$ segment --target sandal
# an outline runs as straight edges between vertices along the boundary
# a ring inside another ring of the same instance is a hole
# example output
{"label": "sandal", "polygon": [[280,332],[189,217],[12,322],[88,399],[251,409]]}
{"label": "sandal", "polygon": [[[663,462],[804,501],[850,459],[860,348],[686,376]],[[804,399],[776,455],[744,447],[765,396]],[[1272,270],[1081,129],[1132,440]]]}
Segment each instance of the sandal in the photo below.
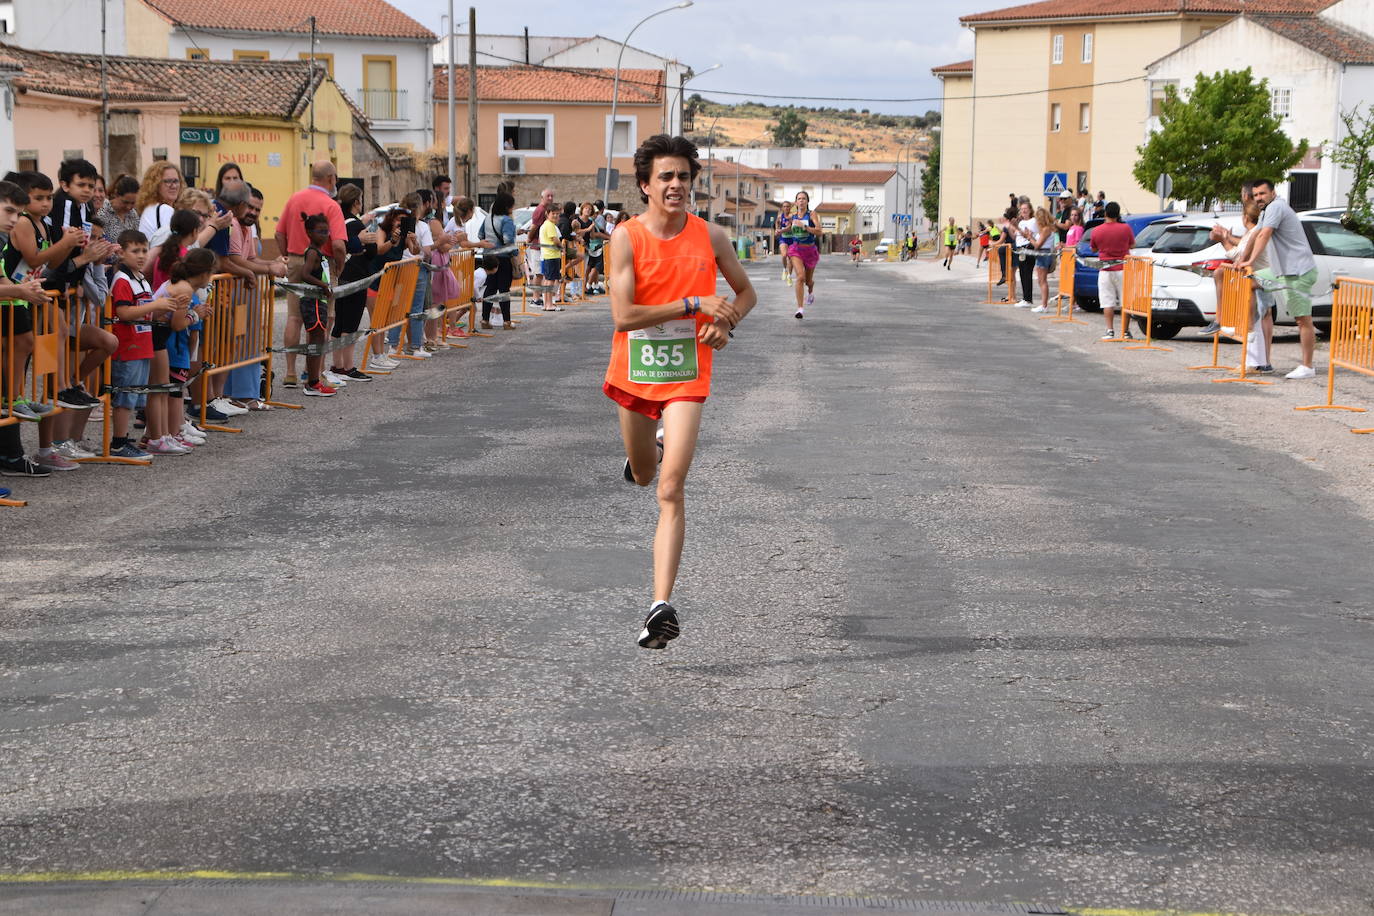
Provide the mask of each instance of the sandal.
{"label": "sandal", "polygon": [[255,399],[247,402],[244,406],[246,410],[259,412],[264,411],[269,411],[274,409],[270,404],[263,400]]}

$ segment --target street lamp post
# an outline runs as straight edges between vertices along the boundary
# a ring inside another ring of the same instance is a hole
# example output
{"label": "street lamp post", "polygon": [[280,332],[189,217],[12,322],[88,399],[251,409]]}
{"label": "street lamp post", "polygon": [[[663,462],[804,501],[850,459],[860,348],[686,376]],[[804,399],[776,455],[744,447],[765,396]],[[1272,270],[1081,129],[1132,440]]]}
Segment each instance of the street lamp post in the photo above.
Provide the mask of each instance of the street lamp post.
{"label": "street lamp post", "polygon": [[[692,72],[686,79],[682,80],[675,93],[676,99],[669,105],[670,109],[681,105],[686,84],[691,81],[710,72],[718,69],[724,66],[720,63],[716,63],[699,72]],[[682,121],[682,116],[679,112],[679,127],[681,127]]]}
{"label": "street lamp post", "polygon": [[602,199],[609,203],[609,190],[618,100],[618,88],[624,52],[629,40],[637,29],[652,18],[677,9],[684,9],[693,5],[693,0],[680,0],[682,1],[643,18],[631,29],[622,43],[618,56],[613,85],[613,98],[607,142],[607,156]]}
{"label": "street lamp post", "polygon": [[714,129],[720,117],[719,112],[711,123],[708,133],[708,162],[709,170],[707,176],[708,203],[706,221],[711,223],[714,185],[714,174],[713,145]]}

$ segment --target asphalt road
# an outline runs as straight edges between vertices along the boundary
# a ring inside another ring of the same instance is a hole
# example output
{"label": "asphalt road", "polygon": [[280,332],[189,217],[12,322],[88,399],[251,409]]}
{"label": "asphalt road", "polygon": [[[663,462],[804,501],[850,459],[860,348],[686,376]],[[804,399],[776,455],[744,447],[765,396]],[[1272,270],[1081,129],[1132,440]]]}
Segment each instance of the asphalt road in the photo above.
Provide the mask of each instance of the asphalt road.
{"label": "asphalt road", "polygon": [[721,357],[689,488],[687,548],[676,598],[685,631],[666,653],[643,652],[633,642],[648,601],[653,494],[624,484],[614,412],[599,390],[610,330],[604,305],[576,307],[297,412],[252,417],[245,435],[216,437],[209,454],[159,460],[152,470],[92,468],[24,487],[30,508],[4,511],[0,623],[0,866],[50,879],[195,870],[445,878],[573,888],[654,888],[782,894],[872,894],[925,900],[1046,901],[1060,906],[1367,914],[1374,903],[1372,524],[1290,456],[1229,440],[1174,415],[1084,354],[1028,344],[1007,313],[971,305],[968,285],[909,285],[883,269],[828,260],[808,319],[797,322],[774,269],[752,268],[763,302]]}

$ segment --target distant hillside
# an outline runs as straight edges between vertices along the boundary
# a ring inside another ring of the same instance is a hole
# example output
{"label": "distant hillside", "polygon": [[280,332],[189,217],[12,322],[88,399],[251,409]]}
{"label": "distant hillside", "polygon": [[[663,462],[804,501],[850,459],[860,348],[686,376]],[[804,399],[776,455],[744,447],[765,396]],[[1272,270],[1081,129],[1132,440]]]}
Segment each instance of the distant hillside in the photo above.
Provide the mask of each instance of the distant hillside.
{"label": "distant hillside", "polygon": [[931,138],[930,130],[939,126],[940,114],[931,110],[921,117],[872,113],[866,110],[793,106],[770,106],[749,102],[726,106],[693,94],[688,103],[692,118],[690,137],[705,151],[714,120],[714,146],[767,146],[771,141],[770,129],[784,112],[793,111],[807,122],[806,147],[850,148],[855,162],[895,161],[906,143],[912,139],[915,158],[928,156]]}

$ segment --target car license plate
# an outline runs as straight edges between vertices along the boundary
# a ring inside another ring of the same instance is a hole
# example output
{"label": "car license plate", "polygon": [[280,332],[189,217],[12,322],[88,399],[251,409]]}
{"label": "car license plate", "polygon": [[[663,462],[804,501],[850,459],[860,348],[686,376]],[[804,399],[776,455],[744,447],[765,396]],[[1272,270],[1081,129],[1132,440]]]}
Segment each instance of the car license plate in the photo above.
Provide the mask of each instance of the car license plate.
{"label": "car license plate", "polygon": [[1169,311],[1177,310],[1178,306],[1178,300],[1170,298],[1152,298],[1152,310]]}

